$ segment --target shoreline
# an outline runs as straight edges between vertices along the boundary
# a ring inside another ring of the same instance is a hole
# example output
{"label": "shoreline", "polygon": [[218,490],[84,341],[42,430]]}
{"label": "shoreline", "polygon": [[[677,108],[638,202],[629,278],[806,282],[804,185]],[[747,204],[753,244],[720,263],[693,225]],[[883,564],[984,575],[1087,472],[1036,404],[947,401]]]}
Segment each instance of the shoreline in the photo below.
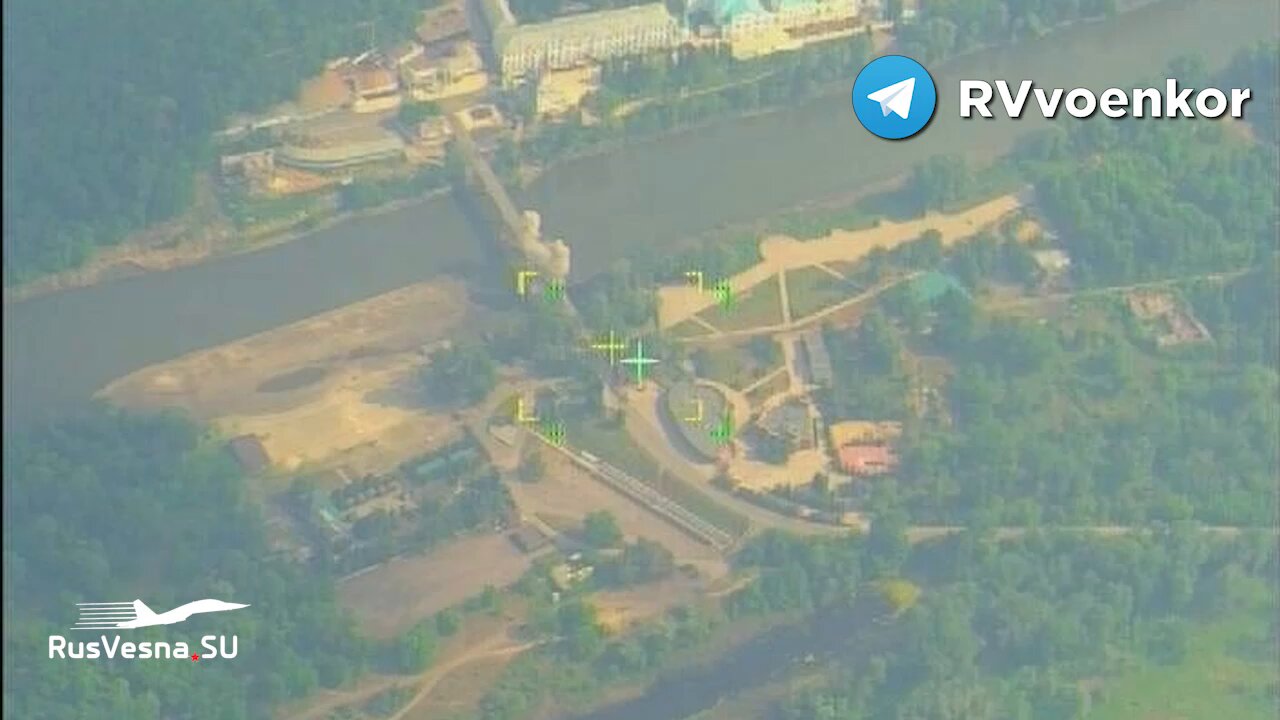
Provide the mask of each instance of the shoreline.
{"label": "shoreline", "polygon": [[[305,219],[282,231],[268,232],[260,238],[250,240],[233,230],[230,235],[206,242],[207,247],[200,247],[201,241],[181,242],[176,247],[139,249],[136,255],[89,262],[78,268],[63,270],[3,290],[4,307],[52,294],[193,266],[217,259],[269,249],[352,220],[395,212],[422,204],[452,192],[451,186],[430,191],[419,196],[397,200],[377,207],[351,211],[338,211],[304,228]],[[559,167],[572,162],[606,155],[628,146],[642,146],[728,122],[764,117],[787,109],[788,105],[774,105],[709,119],[639,137],[621,136],[556,158],[549,163],[533,165],[521,182],[522,188]],[[693,234],[694,240],[732,229],[759,226],[770,218],[811,208],[838,207],[851,203],[887,183],[881,181],[864,188],[827,197],[813,198],[763,217],[746,220],[713,230]],[[1118,16],[1169,0],[1122,0],[1116,12]],[[998,46],[982,45],[949,57],[940,64],[945,65],[979,52],[991,50]],[[1049,35],[1076,25],[1103,22],[1106,16],[1072,21],[1053,28]],[[806,103],[841,90],[846,83],[833,83],[802,102]],[[113,251],[127,252],[127,240],[119,245],[101,249],[106,253]],[[892,42],[880,50],[891,49],[897,41]]]}
{"label": "shoreline", "polygon": [[181,247],[146,250],[131,258],[105,261],[96,266],[91,262],[85,266],[48,275],[11,288],[4,288],[3,301],[4,306],[15,305],[34,298],[155,273],[175,270],[222,258],[264,250],[297,240],[348,221],[399,211],[442,197],[452,192],[451,188],[445,187],[429,191],[419,196],[397,200],[372,208],[335,212],[304,228],[298,227],[308,221],[302,220],[285,230],[265,233],[261,238],[246,241],[242,238],[224,238],[205,248],[192,247],[189,252],[165,264],[156,261],[166,253],[183,251]]}

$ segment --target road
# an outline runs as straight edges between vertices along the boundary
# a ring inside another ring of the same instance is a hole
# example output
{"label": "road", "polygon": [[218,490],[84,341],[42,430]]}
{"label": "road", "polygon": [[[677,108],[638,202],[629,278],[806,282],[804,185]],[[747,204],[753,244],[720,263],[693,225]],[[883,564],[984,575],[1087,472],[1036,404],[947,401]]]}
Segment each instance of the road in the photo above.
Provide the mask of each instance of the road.
{"label": "road", "polygon": [[287,720],[325,720],[336,710],[368,701],[380,693],[398,685],[417,684],[418,690],[414,696],[388,720],[401,720],[437,686],[448,675],[462,666],[485,659],[505,657],[519,653],[536,646],[539,642],[514,643],[510,641],[505,628],[470,647],[464,652],[445,661],[433,665],[415,677],[381,676],[370,682],[363,683],[350,690],[339,692],[328,691],[324,699],[300,712],[285,716]]}
{"label": "road", "polygon": [[[842,527],[784,516],[745,501],[729,492],[719,489],[709,482],[715,470],[694,463],[673,449],[662,429],[653,394],[634,394],[631,402],[626,403],[627,429],[632,438],[668,471],[693,484],[726,506],[748,517],[751,523],[751,533],[769,527],[807,535],[837,535],[855,531],[867,532],[871,522],[864,518],[858,526]],[[1105,537],[1113,537],[1151,532],[1150,528],[1142,526],[1100,525],[1078,526],[1000,527],[993,530],[996,540],[1014,540],[1036,530],[1076,533],[1087,533]],[[918,525],[907,529],[907,540],[914,544],[958,534],[967,528],[960,526],[938,526]],[[1253,528],[1230,526],[1201,526],[1202,532],[1225,539],[1232,539]],[[1280,528],[1271,531],[1280,534]]]}
{"label": "road", "polygon": [[672,447],[663,430],[656,404],[657,393],[633,393],[625,404],[626,427],[633,440],[667,471],[692,485],[726,507],[748,518],[752,527],[749,533],[768,528],[775,528],[806,535],[835,535],[847,533],[849,528],[817,523],[784,516],[759,507],[711,484],[714,470],[711,466],[694,463]]}

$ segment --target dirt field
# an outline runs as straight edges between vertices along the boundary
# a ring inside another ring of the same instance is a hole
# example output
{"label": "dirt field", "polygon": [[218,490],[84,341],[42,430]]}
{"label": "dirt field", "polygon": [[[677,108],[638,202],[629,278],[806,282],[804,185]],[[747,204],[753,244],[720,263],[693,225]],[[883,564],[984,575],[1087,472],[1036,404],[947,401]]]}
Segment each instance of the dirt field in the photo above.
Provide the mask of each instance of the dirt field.
{"label": "dirt field", "polygon": [[828,471],[830,464],[825,454],[819,449],[807,449],[794,452],[787,459],[786,465],[775,465],[739,457],[729,463],[728,474],[743,486],[756,491],[764,491],[777,486],[796,487],[806,485],[812,481],[815,473]]}
{"label": "dirt field", "polygon": [[463,288],[454,281],[418,284],[260,334],[143,369],[109,384],[99,395],[128,408],[181,408],[196,418],[210,422],[228,435],[258,434],[278,470],[341,463],[359,471],[373,471],[397,463],[454,437],[457,431],[450,417],[423,410],[416,375],[423,362],[421,347],[438,340],[466,318],[468,309]]}
{"label": "dirt field", "polygon": [[673,553],[678,564],[694,564],[709,580],[728,573],[728,566],[722,557],[711,548],[693,539],[658,516],[603,484],[556,453],[546,453],[546,477],[540,482],[531,484],[513,483],[510,488],[523,515],[545,515],[562,523],[565,516],[580,520],[590,511],[604,509],[614,514],[623,533],[630,539],[643,537],[661,544]]}
{"label": "dirt field", "polygon": [[500,588],[515,582],[530,567],[530,559],[516,548],[504,534],[487,534],[462,539],[435,549],[425,555],[403,557],[341,583],[338,588],[339,602],[354,615],[362,631],[374,638],[389,638],[407,629],[420,620],[482,592],[487,584]]}
{"label": "dirt field", "polygon": [[[780,271],[797,269],[814,265],[856,261],[877,248],[889,249],[918,238],[925,230],[934,229],[941,234],[943,243],[949,245],[968,237],[991,225],[1020,207],[1022,202],[1017,195],[1008,194],[977,205],[960,213],[948,214],[931,213],[919,219],[900,223],[882,220],[876,227],[854,231],[837,230],[820,239],[804,241],[784,236],[765,237],[760,244],[761,262],[730,279],[730,285],[739,298],[744,297],[751,288],[776,276]],[[716,300],[711,294],[686,285],[659,288],[658,325],[664,329],[678,324],[714,305]]]}
{"label": "dirt field", "polygon": [[691,580],[678,574],[658,583],[645,585],[635,589],[598,592],[591,596],[591,603],[597,611],[599,620],[610,634],[624,632],[632,625],[650,620],[681,604],[690,603],[700,596],[707,583]]}
{"label": "dirt field", "polygon": [[477,712],[479,703],[489,689],[501,676],[503,670],[516,657],[516,653],[503,654],[493,653],[460,666],[441,678],[424,698],[406,712],[404,720],[437,720]]}

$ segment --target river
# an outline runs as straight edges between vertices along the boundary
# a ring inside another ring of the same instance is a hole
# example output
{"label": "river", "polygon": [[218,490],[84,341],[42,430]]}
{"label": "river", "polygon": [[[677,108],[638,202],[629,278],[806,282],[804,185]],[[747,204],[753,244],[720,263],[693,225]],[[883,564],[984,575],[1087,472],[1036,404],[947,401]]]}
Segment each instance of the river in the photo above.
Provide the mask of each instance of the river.
{"label": "river", "polygon": [[[884,142],[858,127],[845,88],[793,108],[717,124],[557,165],[516,198],[519,205],[540,210],[548,235],[563,236],[573,249],[574,276],[583,277],[632,252],[669,252],[699,234],[721,226],[749,221],[816,199],[848,194],[867,184],[898,175],[931,155],[950,151],[990,155],[1008,150],[1019,136],[1048,122],[1042,119],[963,120],[953,115],[958,78],[1035,79],[1040,86],[1100,88],[1153,78],[1177,55],[1196,52],[1217,67],[1245,44],[1275,37],[1280,11],[1272,0],[1167,0],[1106,22],[1078,25],[1025,45],[976,53],[934,70],[940,109],[928,131],[906,142]],[[157,273],[36,298],[4,308],[3,418],[6,429],[74,406],[110,380],[143,366],[284,324],[438,275],[481,265],[490,253],[454,200],[443,196],[399,211],[344,222],[289,243],[169,272]]]}

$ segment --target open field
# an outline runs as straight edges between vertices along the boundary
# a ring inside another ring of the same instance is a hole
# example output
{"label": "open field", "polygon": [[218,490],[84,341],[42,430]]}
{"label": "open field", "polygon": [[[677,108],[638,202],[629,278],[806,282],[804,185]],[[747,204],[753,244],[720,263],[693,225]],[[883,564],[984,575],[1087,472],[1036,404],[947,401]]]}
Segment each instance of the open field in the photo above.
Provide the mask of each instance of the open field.
{"label": "open field", "polygon": [[501,675],[506,666],[516,657],[517,653],[496,653],[478,658],[458,667],[442,677],[419,702],[407,709],[404,716],[404,720],[441,720],[457,716],[470,717],[469,713],[477,713],[480,701]]}
{"label": "open field", "polygon": [[664,580],[625,590],[606,590],[592,594],[590,601],[597,611],[600,622],[613,634],[624,632],[633,625],[651,620],[679,605],[693,603],[706,589],[707,583],[688,579],[678,573]]}
{"label": "open field", "polygon": [[787,272],[788,293],[793,318],[798,320],[860,293],[865,289],[850,281],[841,279],[817,266],[813,266]]}
{"label": "open field", "polygon": [[457,431],[449,417],[421,407],[417,371],[424,361],[421,349],[456,328],[469,314],[465,291],[456,281],[417,284],[286,326],[142,369],[111,383],[98,394],[122,406],[147,409],[178,408],[230,435],[255,434],[260,438],[276,469],[286,470],[340,462],[365,473],[390,466],[454,437]]}
{"label": "open field", "polygon": [[439,547],[424,555],[407,555],[392,560],[371,571],[344,581],[338,587],[339,602],[354,615],[362,631],[374,638],[390,638],[407,629],[420,620],[482,592],[487,585],[502,587],[515,582],[531,565],[530,558],[518,550],[504,534],[487,534],[463,538]]}
{"label": "open field", "polygon": [[768,365],[763,364],[744,346],[725,343],[701,347],[692,355],[699,377],[737,389],[743,389],[777,371],[781,365],[776,364]]}
{"label": "open field", "polygon": [[735,294],[729,306],[714,305],[697,314],[697,317],[722,331],[732,331],[767,325],[775,325],[782,322],[779,284],[776,279],[772,278],[760,283],[741,294]]}
{"label": "open field", "polygon": [[[1022,205],[1022,200],[1016,194],[1006,194],[962,211],[950,214],[930,213],[921,218],[905,222],[882,221],[874,227],[858,230],[837,230],[820,239],[805,241],[778,235],[764,238],[760,244],[761,262],[731,278],[730,285],[741,298],[746,297],[751,289],[774,278],[780,271],[797,269],[814,265],[858,261],[876,248],[888,250],[918,238],[925,230],[937,230],[944,245],[950,245],[967,238],[999,221]],[[713,296],[688,285],[660,287],[658,294],[658,319],[660,328],[670,328],[716,304]]]}
{"label": "open field", "polygon": [[765,377],[760,379],[745,391],[745,395],[753,412],[759,410],[767,400],[781,393],[786,392],[791,385],[791,379],[785,367],[776,370]]}

